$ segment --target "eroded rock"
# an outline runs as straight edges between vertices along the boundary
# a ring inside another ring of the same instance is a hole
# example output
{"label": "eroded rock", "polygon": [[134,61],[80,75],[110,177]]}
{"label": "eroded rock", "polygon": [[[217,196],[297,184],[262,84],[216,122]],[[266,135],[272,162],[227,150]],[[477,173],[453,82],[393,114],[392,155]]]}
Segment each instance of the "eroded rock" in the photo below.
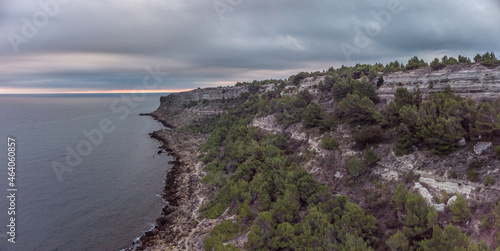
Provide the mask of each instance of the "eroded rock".
{"label": "eroded rock", "polygon": [[438,191],[442,191],[444,190],[449,194],[456,194],[454,193],[464,194],[468,197],[470,194],[474,189],[475,188],[469,185],[460,184],[448,181],[441,182],[431,178],[420,177],[419,181],[424,183]]}
{"label": "eroded rock", "polygon": [[493,147],[493,146],[492,142],[478,142],[474,147],[474,152],[478,155],[482,155],[486,153],[492,149]]}
{"label": "eroded rock", "polygon": [[415,182],[415,183],[414,187],[418,190],[421,196],[425,199],[429,206],[430,205],[434,205],[433,201],[433,197],[430,193],[427,188],[423,187],[419,182]]}
{"label": "eroded rock", "polygon": [[443,212],[444,210],[445,205],[442,203],[440,204],[435,204],[433,205],[437,212]]}
{"label": "eroded rock", "polygon": [[447,205],[450,206],[454,205],[455,201],[457,200],[457,196],[454,195],[454,196],[450,198],[447,202]]}

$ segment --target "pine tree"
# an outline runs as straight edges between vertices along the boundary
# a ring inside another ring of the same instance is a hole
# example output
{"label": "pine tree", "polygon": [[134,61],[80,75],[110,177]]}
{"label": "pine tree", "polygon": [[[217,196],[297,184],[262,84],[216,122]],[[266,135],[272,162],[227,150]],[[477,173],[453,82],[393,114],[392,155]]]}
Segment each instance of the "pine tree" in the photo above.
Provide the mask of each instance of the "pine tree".
{"label": "pine tree", "polygon": [[375,243],[378,239],[374,235],[377,229],[376,222],[377,221],[372,215],[366,214],[358,205],[351,202],[347,202],[345,207],[345,211],[340,220],[334,223],[335,229],[339,235],[339,239],[343,240],[349,235],[360,237],[365,240],[367,244]]}
{"label": "pine tree", "polygon": [[315,250],[335,250],[337,246],[337,241],[335,237],[336,236],[334,227],[330,223],[328,219],[328,215],[324,213],[319,211],[317,207],[312,207],[308,210],[308,214],[301,223],[297,224],[295,228],[295,233],[298,234],[294,241],[293,247],[290,247],[294,250],[304,250],[308,248]]}
{"label": "pine tree", "polygon": [[279,224],[275,232],[273,233],[274,237],[272,239],[272,247],[277,250],[280,249],[286,249],[291,248],[295,236],[294,233],[294,228],[290,223],[286,222]]}
{"label": "pine tree", "polygon": [[458,195],[457,199],[453,205],[450,208],[453,214],[452,218],[454,222],[459,223],[464,223],[470,219],[471,218],[471,214],[467,204],[467,201],[464,196],[463,196]]}
{"label": "pine tree", "polygon": [[398,230],[395,234],[390,237],[386,242],[387,246],[389,247],[391,251],[406,251],[410,250],[409,246],[409,242],[407,238],[402,232]]}
{"label": "pine tree", "polygon": [[451,224],[442,229],[437,225],[434,226],[433,231],[432,238],[424,240],[419,242],[420,250],[426,251],[437,250],[465,250],[469,247],[470,239],[466,234],[462,233],[461,229]]}
{"label": "pine tree", "polygon": [[321,125],[324,116],[324,112],[321,106],[318,104],[314,102],[309,102],[311,103],[307,106],[302,115],[303,120],[302,122],[304,127],[309,128],[317,127]]}
{"label": "pine tree", "polygon": [[406,199],[408,193],[403,183],[399,183],[398,187],[397,188],[393,197],[393,200],[395,204],[395,208],[397,211],[401,211],[404,210]]}
{"label": "pine tree", "polygon": [[363,164],[366,166],[374,166],[380,159],[375,153],[372,149],[371,147],[367,147],[364,153],[363,154]]}
{"label": "pine tree", "polygon": [[377,87],[379,87],[383,85],[384,84],[384,80],[382,75],[378,78],[377,83]]}
{"label": "pine tree", "polygon": [[483,239],[479,244],[474,242],[471,242],[468,247],[467,250],[468,251],[492,251],[492,248],[491,250]]}
{"label": "pine tree", "polygon": [[405,207],[406,213],[404,217],[404,224],[403,231],[406,236],[411,239],[420,236],[425,233],[434,226],[437,222],[438,215],[436,211],[433,207],[429,207],[423,197],[409,192],[406,198]]}
{"label": "pine tree", "polygon": [[340,103],[340,109],[343,117],[347,123],[355,125],[368,125],[376,123],[374,116],[377,111],[375,105],[372,100],[367,97],[362,97],[357,94],[348,94]]}
{"label": "pine tree", "polygon": [[348,234],[345,238],[343,242],[341,244],[339,248],[339,251],[372,251],[373,249],[366,244],[363,240],[364,239]]}
{"label": "pine tree", "polygon": [[479,109],[478,114],[477,120],[475,122],[474,132],[476,136],[480,136],[488,138],[492,136],[496,133],[500,132],[500,98],[492,104],[488,102],[482,103]]}
{"label": "pine tree", "polygon": [[495,226],[499,228],[500,228],[500,201],[499,201],[494,208],[492,214],[495,218]]}

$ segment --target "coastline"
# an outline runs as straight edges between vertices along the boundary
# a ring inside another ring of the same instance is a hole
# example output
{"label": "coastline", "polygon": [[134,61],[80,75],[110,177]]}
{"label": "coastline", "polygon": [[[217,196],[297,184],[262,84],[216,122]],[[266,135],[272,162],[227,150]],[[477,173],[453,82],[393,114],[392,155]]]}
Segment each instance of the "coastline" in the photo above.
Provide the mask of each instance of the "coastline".
{"label": "coastline", "polygon": [[[208,136],[183,133],[178,129],[179,127],[170,123],[162,116],[155,113],[141,114],[141,116],[150,116],[164,125],[164,129],[150,133],[150,137],[162,142],[161,148],[175,159],[169,163],[174,165],[166,176],[162,197],[167,203],[163,208],[160,217],[156,219],[156,226],[151,230],[145,232],[137,241],[132,244],[135,246],[127,250],[176,250],[183,249],[187,250],[198,249],[202,249],[204,238],[200,238],[200,235],[207,235],[212,226],[215,222],[198,221],[198,210],[208,196],[214,192],[209,188],[204,186],[200,181],[204,177],[203,166],[197,159],[199,146],[204,143]],[[196,232],[196,238],[191,238]]]}

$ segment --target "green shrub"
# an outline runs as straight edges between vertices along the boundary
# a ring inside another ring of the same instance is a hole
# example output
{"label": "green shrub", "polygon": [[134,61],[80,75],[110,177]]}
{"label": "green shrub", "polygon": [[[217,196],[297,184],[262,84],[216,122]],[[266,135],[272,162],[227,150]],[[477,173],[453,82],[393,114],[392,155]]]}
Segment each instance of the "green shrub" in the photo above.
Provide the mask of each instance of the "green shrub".
{"label": "green shrub", "polygon": [[476,169],[474,170],[480,169],[485,165],[486,161],[487,160],[473,160],[468,166],[469,169]]}
{"label": "green shrub", "polygon": [[372,166],[376,164],[380,159],[375,153],[372,149],[371,147],[368,147],[363,154],[363,164],[367,166]]}
{"label": "green shrub", "polygon": [[384,133],[381,127],[377,125],[373,126],[368,126],[363,128],[359,131],[355,133],[354,134],[353,136],[354,140],[358,145],[363,147],[367,145],[373,145],[379,143],[383,140],[383,137]]}
{"label": "green shrub", "polygon": [[448,191],[444,190],[442,192],[442,196],[439,202],[440,203],[444,203],[445,205],[451,196],[446,192]]}
{"label": "green shrub", "polygon": [[327,150],[334,150],[338,149],[338,148],[340,144],[335,138],[331,137],[324,137],[322,140],[322,147]]}
{"label": "green shrub", "polygon": [[384,81],[382,74],[378,79],[377,82],[377,87],[379,87],[383,85]]}
{"label": "green shrub", "polygon": [[473,182],[477,182],[479,181],[479,177],[477,171],[474,169],[470,169],[468,172],[469,180]]}
{"label": "green shrub", "polygon": [[371,125],[377,123],[376,114],[380,115],[376,109],[375,105],[371,99],[367,97],[362,97],[356,93],[354,94],[348,94],[340,103],[339,107],[340,117],[344,119],[348,124],[355,125]]}
{"label": "green shrub", "polygon": [[489,221],[488,216],[484,216],[481,221],[481,225],[486,228],[489,228],[490,224],[489,226]]}
{"label": "green shrub", "polygon": [[473,182],[479,182],[479,175],[477,171],[477,170],[482,168],[483,164],[484,166],[486,162],[486,160],[473,160],[468,166],[468,172],[469,180]]}
{"label": "green shrub", "polygon": [[386,242],[387,246],[391,249],[389,250],[410,250],[409,247],[409,242],[405,235],[400,231],[398,230],[395,234],[390,237]]}
{"label": "green shrub", "polygon": [[428,206],[424,198],[421,196],[410,192],[406,195],[405,206],[404,206],[406,213],[404,217],[404,222],[403,233],[410,239],[414,238],[418,240],[421,235],[423,235],[435,225],[438,223],[438,215],[436,211],[433,207]]}
{"label": "green shrub", "polygon": [[342,80],[334,83],[332,89],[332,93],[335,99],[335,100],[339,101],[346,97],[348,95],[346,94],[351,94],[353,91],[353,86],[348,83],[344,80]]}
{"label": "green shrub", "polygon": [[200,216],[202,218],[215,219],[221,216],[224,212],[229,206],[230,205],[230,201],[228,195],[228,186],[224,186],[224,187],[220,189],[218,194],[216,195],[214,199],[208,202],[207,202],[200,207],[200,211],[202,212]]}
{"label": "green shrub", "polygon": [[352,156],[347,160],[347,183],[348,185],[352,185],[362,181],[367,170],[365,165],[360,161],[358,157]]}
{"label": "green shrub", "polygon": [[470,211],[468,207],[467,201],[464,196],[458,196],[458,197],[455,202],[450,208],[452,212],[452,220],[457,223],[464,223],[470,219],[471,215]]}
{"label": "green shrub", "polygon": [[496,146],[494,150],[495,154],[495,155],[499,160],[500,158],[500,146]]}
{"label": "green shrub", "polygon": [[499,228],[500,228],[500,201],[499,201],[494,208],[492,212],[493,217],[494,215],[495,221],[495,226]]}
{"label": "green shrub", "polygon": [[431,62],[430,65],[433,70],[438,70],[443,68],[447,66],[443,63],[438,60],[440,59],[435,58],[434,61]]}
{"label": "green shrub", "polygon": [[421,248],[417,250],[484,250],[482,249],[468,249],[470,244],[471,238],[461,231],[460,227],[457,227],[452,224],[450,224],[443,229],[437,225],[433,227],[432,237],[418,242],[419,247]]}
{"label": "green shrub", "polygon": [[484,183],[486,186],[492,185],[494,184],[494,180],[489,174],[487,175],[486,175]]}
{"label": "green shrub", "polygon": [[205,250],[221,250],[222,247],[224,251],[225,250],[239,250],[232,248],[221,246],[222,243],[232,239],[238,236],[239,232],[239,227],[230,220],[224,220],[219,224],[215,226],[211,232],[209,237],[205,238],[204,243]]}
{"label": "green shrub", "polygon": [[324,116],[324,111],[322,107],[318,104],[314,102],[310,102],[308,106],[307,106],[302,114],[302,123],[305,128],[312,128],[320,126],[322,124]]}

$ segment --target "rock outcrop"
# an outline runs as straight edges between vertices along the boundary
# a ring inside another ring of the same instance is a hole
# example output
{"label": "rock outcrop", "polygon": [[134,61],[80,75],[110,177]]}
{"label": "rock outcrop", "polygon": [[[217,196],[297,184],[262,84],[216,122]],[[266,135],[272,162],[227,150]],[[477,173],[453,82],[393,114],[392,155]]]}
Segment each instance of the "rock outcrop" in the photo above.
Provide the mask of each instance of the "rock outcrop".
{"label": "rock outcrop", "polygon": [[384,84],[378,89],[379,96],[388,100],[392,99],[397,87],[401,86],[411,90],[419,88],[423,94],[424,98],[430,93],[441,91],[449,84],[454,92],[466,98],[468,97],[477,100],[496,98],[500,97],[500,67],[492,68],[486,67],[479,64],[474,64],[470,65],[464,64],[459,65],[451,65],[439,70],[433,70],[429,67],[420,68],[416,70],[391,73],[383,76],[384,80]]}
{"label": "rock outcrop", "polygon": [[493,148],[493,146],[492,142],[478,142],[474,147],[474,151],[477,155],[481,155],[489,151]]}

